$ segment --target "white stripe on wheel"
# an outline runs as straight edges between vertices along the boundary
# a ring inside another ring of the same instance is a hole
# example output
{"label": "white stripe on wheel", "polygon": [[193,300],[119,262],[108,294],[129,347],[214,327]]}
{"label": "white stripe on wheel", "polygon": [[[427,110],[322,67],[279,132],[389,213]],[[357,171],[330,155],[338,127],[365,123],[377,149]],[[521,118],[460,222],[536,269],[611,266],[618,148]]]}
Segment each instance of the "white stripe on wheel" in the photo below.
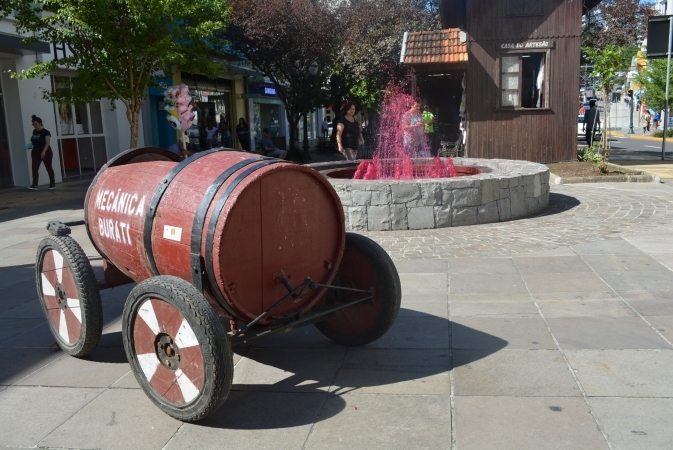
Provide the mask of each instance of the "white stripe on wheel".
{"label": "white stripe on wheel", "polygon": [[150,300],[146,300],[138,312],[138,315],[142,318],[155,335],[159,334],[160,329],[156,315]]}
{"label": "white stripe on wheel", "polygon": [[145,354],[137,355],[138,362],[148,382],[152,379],[160,363],[160,362],[156,354],[150,353]]}
{"label": "white stripe on wheel", "polygon": [[67,325],[65,314],[65,311],[61,310],[60,313],[59,327],[58,331],[60,335],[66,343],[70,343]]}
{"label": "white stripe on wheel", "polygon": [[44,295],[55,296],[55,289],[51,284],[43,272],[41,275],[43,296]]}
{"label": "white stripe on wheel", "polygon": [[179,348],[186,348],[199,345],[198,340],[194,333],[192,328],[188,323],[186,319],[183,319],[182,323],[176,336],[175,341]]}
{"label": "white stripe on wheel", "polygon": [[67,298],[67,306],[72,312],[81,324],[82,321],[80,303],[81,302],[77,299],[73,299]]}
{"label": "white stripe on wheel", "polygon": [[62,273],[63,267],[63,259],[62,255],[58,252],[56,251],[52,251],[54,259],[55,269],[56,269],[57,279],[59,283],[63,283]]}
{"label": "white stripe on wheel", "polygon": [[199,391],[189,378],[184,374],[181,369],[177,369],[176,372],[177,381],[180,388],[183,396],[186,403],[188,403],[195,399],[198,395]]}

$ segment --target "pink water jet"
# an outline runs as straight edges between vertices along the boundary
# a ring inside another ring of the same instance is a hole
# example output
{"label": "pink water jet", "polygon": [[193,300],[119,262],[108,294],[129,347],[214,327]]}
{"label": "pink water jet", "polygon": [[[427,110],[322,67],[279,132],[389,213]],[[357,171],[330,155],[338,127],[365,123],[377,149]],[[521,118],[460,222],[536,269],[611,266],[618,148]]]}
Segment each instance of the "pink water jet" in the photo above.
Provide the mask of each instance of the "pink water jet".
{"label": "pink water jet", "polygon": [[404,92],[402,87],[391,84],[388,88],[383,103],[377,146],[372,161],[365,160],[360,163],[353,178],[370,180],[383,179],[407,180],[421,178],[444,178],[457,176],[455,167],[450,157],[444,162],[438,157],[428,161],[430,154],[427,136],[422,128],[424,127],[420,113],[412,110],[415,100],[412,96]]}

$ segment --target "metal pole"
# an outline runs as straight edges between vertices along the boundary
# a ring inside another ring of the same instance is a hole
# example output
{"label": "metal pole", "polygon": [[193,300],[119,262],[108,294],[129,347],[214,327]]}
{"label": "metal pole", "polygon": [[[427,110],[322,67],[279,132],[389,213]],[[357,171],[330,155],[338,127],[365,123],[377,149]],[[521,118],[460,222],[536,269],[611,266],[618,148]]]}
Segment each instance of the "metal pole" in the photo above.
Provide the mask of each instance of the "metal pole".
{"label": "metal pole", "polygon": [[669,39],[667,53],[667,71],[666,82],[665,105],[665,117],[663,130],[662,149],[661,160],[664,161],[665,159],[665,149],[667,133],[667,127],[669,119],[669,97],[670,87],[671,65],[671,51],[673,36],[673,17],[669,15]]}
{"label": "metal pole", "polygon": [[634,95],[629,96],[630,100],[629,99],[630,111],[630,119],[629,130],[627,134],[634,134],[633,125],[633,116],[634,106],[633,108]]}

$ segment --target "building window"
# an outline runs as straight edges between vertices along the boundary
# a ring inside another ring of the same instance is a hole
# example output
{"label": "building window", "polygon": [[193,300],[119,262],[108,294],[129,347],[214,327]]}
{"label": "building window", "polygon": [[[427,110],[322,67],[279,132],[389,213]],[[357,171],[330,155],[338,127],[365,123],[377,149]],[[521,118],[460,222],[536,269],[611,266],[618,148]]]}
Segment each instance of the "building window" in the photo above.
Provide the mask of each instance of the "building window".
{"label": "building window", "polygon": [[[63,178],[95,173],[108,161],[101,103],[97,101],[88,103],[70,104],[54,102],[57,127],[56,135]],[[66,89],[71,89],[74,78],[66,76],[52,76],[52,86],[53,90]]]}
{"label": "building window", "polygon": [[499,108],[510,109],[549,108],[547,66],[548,52],[535,52],[533,53],[506,54],[500,55],[500,89]]}
{"label": "building window", "polygon": [[542,0],[507,0],[507,4],[506,17],[538,16],[542,15]]}

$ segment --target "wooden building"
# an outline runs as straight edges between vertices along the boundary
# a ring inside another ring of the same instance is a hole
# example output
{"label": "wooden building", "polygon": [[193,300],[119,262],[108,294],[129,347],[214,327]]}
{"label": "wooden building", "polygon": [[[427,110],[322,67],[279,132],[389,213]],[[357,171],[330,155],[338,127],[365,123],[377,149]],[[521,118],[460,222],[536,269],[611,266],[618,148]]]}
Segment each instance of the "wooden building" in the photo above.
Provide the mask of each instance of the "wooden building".
{"label": "wooden building", "polygon": [[[403,61],[412,65],[422,96],[433,92],[432,88],[424,87],[421,78],[430,79],[429,75],[443,75],[464,72],[465,78],[467,142],[466,155],[470,157],[511,159],[547,162],[574,160],[576,156],[581,27],[582,14],[597,5],[598,0],[491,0],[440,0],[442,27],[448,28],[449,35],[454,35],[463,29],[467,61],[446,62],[441,68],[433,61],[416,61],[403,55]],[[429,43],[436,39],[428,37],[413,41],[405,38],[405,52],[432,54]],[[455,93],[455,83],[446,83],[446,89]],[[415,40],[418,33],[409,33]],[[447,30],[430,33],[439,35]]]}

